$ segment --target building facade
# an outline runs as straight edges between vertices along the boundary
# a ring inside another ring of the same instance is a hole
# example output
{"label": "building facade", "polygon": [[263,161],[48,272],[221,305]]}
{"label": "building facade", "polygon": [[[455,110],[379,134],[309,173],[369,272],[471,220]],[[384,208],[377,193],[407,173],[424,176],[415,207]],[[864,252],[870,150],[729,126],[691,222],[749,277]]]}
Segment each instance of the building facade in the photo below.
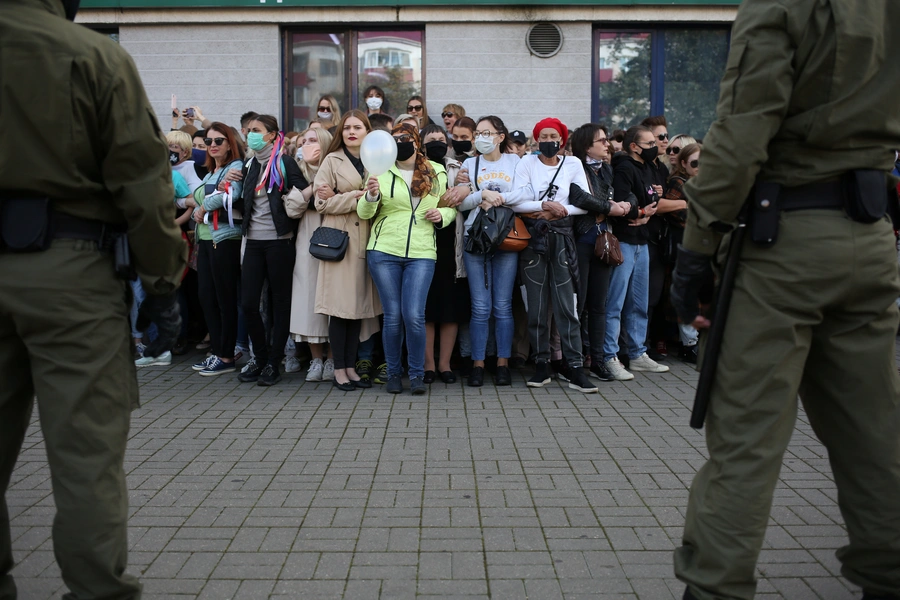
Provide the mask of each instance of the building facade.
{"label": "building facade", "polygon": [[248,110],[278,115],[285,130],[302,130],[313,118],[321,94],[335,95],[343,110],[365,106],[361,95],[368,85],[379,85],[387,94],[387,113],[406,113],[406,100],[415,93],[424,96],[429,115],[440,124],[440,110],[448,103],[461,104],[472,117],[497,113],[511,129],[530,129],[540,118],[555,116],[572,128],[591,120],[622,129],[650,114],[666,114],[672,132],[703,136],[712,120],[727,56],[730,28],[740,0],[566,0],[554,4],[484,0],[450,4],[445,0],[332,0],[326,4],[318,0],[83,0],[78,22],[116,36],[134,58],[161,123],[168,126],[172,94],[177,96],[179,109],[196,104],[208,118],[234,124]]}

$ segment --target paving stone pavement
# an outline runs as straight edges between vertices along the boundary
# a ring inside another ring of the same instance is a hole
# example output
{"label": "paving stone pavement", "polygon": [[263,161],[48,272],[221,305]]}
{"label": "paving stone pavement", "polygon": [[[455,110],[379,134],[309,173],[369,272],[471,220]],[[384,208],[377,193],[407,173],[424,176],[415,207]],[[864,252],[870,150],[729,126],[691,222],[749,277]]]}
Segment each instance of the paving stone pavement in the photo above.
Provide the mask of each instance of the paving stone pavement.
{"label": "paving stone pavement", "polygon": [[[670,374],[637,375],[633,382],[600,384],[601,394],[584,395],[554,382],[540,390],[525,387],[528,369],[514,374],[513,387],[432,384],[429,396],[389,395],[380,387],[344,394],[327,383],[304,383],[304,372],[288,375],[271,389],[238,382],[235,377],[201,378],[189,369],[193,355],[169,366],[139,371],[143,407],[134,412],[126,465],[130,492],[129,571],[142,577],[146,599],[433,598],[680,600],[683,587],[672,575],[672,549],[679,543],[690,481],[705,458],[704,436],[687,425],[697,374],[674,358]],[[785,460],[758,569],[760,599],[849,600],[862,595],[840,576],[834,550],[847,541],[826,456],[802,412]],[[50,533],[54,509],[42,436],[35,421],[30,428],[8,493],[21,599],[59,598],[65,590],[53,557]]]}

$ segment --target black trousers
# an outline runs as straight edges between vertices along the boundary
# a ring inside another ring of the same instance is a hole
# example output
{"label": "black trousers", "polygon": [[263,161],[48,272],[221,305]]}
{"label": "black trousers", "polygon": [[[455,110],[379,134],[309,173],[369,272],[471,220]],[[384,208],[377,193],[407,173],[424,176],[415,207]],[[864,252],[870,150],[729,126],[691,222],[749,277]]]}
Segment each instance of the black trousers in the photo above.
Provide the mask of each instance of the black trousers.
{"label": "black trousers", "polygon": [[359,345],[359,340],[362,320],[349,320],[331,316],[329,322],[329,341],[332,351],[335,369],[355,368],[356,361]]}
{"label": "black trousers", "polygon": [[226,240],[215,244],[211,241],[200,241],[198,256],[198,287],[204,315],[210,336],[211,351],[215,356],[228,359],[233,358],[237,337],[238,309],[238,292],[241,275],[240,254],[241,240]]}
{"label": "black trousers", "polygon": [[[257,363],[261,365],[267,362],[277,366],[284,356],[284,348],[289,335],[293,271],[296,255],[294,239],[263,240],[248,240],[243,257],[241,284],[242,290],[242,306],[249,336]],[[260,313],[260,302],[265,280],[268,280],[271,293],[272,331],[271,346],[267,344],[266,328]]]}
{"label": "black trousers", "polygon": [[666,323],[662,299],[665,297],[665,284],[667,266],[662,254],[662,247],[658,244],[648,243],[649,267],[648,322],[647,347],[655,351],[655,345],[651,347],[652,342],[666,338]]}
{"label": "black trousers", "polygon": [[604,356],[603,348],[605,336],[606,322],[606,308],[612,268],[594,256],[594,246],[590,244],[577,243],[579,274],[578,311],[582,326],[582,339],[588,342],[592,364],[602,364]]}

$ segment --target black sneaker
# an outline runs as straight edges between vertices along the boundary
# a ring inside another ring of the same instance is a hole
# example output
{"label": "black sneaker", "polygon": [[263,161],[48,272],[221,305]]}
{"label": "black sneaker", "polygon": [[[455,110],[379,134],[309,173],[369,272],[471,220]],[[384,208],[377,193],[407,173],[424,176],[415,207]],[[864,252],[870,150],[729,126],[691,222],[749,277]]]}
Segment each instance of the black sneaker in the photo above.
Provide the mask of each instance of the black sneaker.
{"label": "black sneaker", "polygon": [[260,373],[257,383],[260,386],[271,386],[281,381],[281,376],[278,367],[270,363],[267,363]]}
{"label": "black sneaker", "polygon": [[468,387],[482,387],[484,380],[484,368],[475,366],[472,369],[468,377]]}
{"label": "black sneaker", "polygon": [[691,364],[696,364],[698,359],[698,345],[694,343],[694,345],[682,347],[679,353],[680,359],[686,363]]}
{"label": "black sneaker", "polygon": [[371,387],[372,375],[374,368],[373,362],[370,360],[361,360],[356,362],[356,372],[360,377],[360,381],[364,381],[371,384],[367,387]]}
{"label": "black sneaker", "polygon": [[187,354],[188,350],[187,340],[183,338],[178,338],[175,343],[171,351],[172,354],[176,356],[181,356]]}
{"label": "black sneaker", "polygon": [[[396,375],[389,378],[385,376],[386,388],[386,392],[396,394],[403,392],[403,388],[402,379],[400,375]],[[376,376],[376,383],[378,383],[378,380]]]}
{"label": "black sneaker", "polygon": [[584,373],[582,368],[571,368],[568,373],[569,377],[569,388],[577,390],[584,393],[594,393],[598,392],[598,387],[592,383]]}
{"label": "black sneaker", "polygon": [[[373,379],[374,383],[383,385],[389,383],[389,379],[387,373],[387,366],[386,362],[379,365]],[[402,383],[399,391],[395,392],[388,391],[392,393],[398,393],[402,392]]]}
{"label": "black sneaker", "polygon": [[509,367],[517,369],[523,367],[527,361],[527,358],[519,356],[515,356],[510,359],[509,363]]}
{"label": "black sneaker", "polygon": [[550,370],[546,361],[540,361],[536,363],[535,374],[528,380],[527,385],[529,387],[534,387],[539,388],[551,382]]}
{"label": "black sneaker", "polygon": [[426,392],[426,388],[425,383],[422,377],[414,377],[410,379],[410,385],[411,391],[413,395],[424,395]]}
{"label": "black sneaker", "polygon": [[511,386],[511,374],[510,370],[508,366],[498,366],[497,371],[495,375],[495,384],[498,386]]}
{"label": "black sneaker", "polygon": [[255,359],[251,358],[242,370],[238,376],[239,381],[244,382],[257,382],[263,369],[256,363]]}
{"label": "black sneaker", "polygon": [[590,376],[600,380],[609,382],[615,380],[614,376],[610,372],[602,361],[598,361],[598,364],[592,364],[590,367]]}

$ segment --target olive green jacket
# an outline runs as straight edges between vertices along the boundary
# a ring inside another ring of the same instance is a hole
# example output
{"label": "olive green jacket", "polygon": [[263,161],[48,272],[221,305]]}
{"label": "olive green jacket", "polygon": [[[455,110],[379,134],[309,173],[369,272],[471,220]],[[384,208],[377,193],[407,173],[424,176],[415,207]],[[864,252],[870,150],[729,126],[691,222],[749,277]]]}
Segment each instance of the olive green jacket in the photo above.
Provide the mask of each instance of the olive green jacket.
{"label": "olive green jacket", "polygon": [[5,139],[0,146],[0,194],[16,191],[49,196],[57,210],[71,215],[110,223],[127,224],[133,261],[147,293],[162,293],[176,288],[186,263],[187,250],[174,219],[173,187],[167,145],[148,100],[136,68],[128,53],[107,37],[66,20],[60,0],[4,0],[0,2],[0,127]]}
{"label": "olive green jacket", "polygon": [[895,149],[900,148],[900,36],[889,31],[900,23],[900,0],[743,0],[733,27],[731,47],[721,87],[716,119],[704,140],[700,172],[684,186],[689,200],[689,215],[683,243],[687,249],[709,255],[714,254],[723,234],[735,226],[740,211],[756,179],[794,186],[836,178],[846,171],[860,168],[892,170]]}

